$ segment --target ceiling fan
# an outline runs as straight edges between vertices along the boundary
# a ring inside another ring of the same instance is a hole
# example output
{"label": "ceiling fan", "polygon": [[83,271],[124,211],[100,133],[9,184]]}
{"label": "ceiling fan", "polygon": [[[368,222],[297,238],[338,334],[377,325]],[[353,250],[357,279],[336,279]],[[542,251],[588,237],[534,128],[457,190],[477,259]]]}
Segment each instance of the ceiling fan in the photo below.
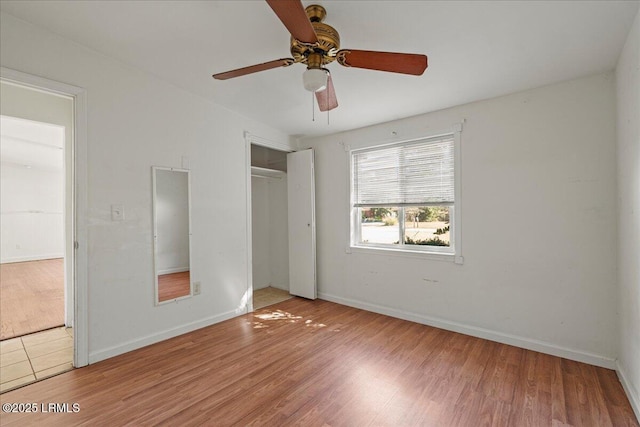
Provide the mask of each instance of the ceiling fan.
{"label": "ceiling fan", "polygon": [[343,66],[415,75],[421,75],[427,67],[427,55],[346,49],[340,49],[340,34],[332,27],[322,22],[326,15],[326,10],[321,5],[310,5],[305,9],[300,0],[265,0],[291,34],[290,50],[293,58],[284,58],[220,73],[214,74],[213,79],[224,80],[275,68],[289,66],[295,63],[307,64],[307,69],[303,74],[303,82],[305,89],[315,93],[320,111],[328,111],[338,106],[337,99],[329,71],[324,66],[336,60]]}

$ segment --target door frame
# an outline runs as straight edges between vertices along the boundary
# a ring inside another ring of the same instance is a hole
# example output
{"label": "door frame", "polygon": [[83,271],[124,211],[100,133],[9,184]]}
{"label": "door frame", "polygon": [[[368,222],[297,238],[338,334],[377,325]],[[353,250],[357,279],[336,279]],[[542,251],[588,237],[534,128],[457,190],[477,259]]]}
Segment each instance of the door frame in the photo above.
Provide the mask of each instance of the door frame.
{"label": "door frame", "polygon": [[65,188],[70,189],[70,194],[65,195],[65,206],[71,206],[70,212],[65,212],[65,223],[67,223],[67,215],[71,215],[71,226],[69,230],[65,229],[65,263],[71,263],[71,277],[65,279],[71,284],[73,291],[73,304],[72,311],[74,332],[73,336],[74,344],[74,367],[87,366],[89,358],[88,337],[88,272],[87,205],[87,96],[86,89],[0,66],[0,79],[26,87],[73,98],[73,136],[70,147],[64,147],[71,152],[71,164],[65,167],[70,169],[65,175]]}
{"label": "door frame", "polygon": [[242,302],[246,308],[246,313],[254,312],[253,303],[253,258],[252,253],[253,249],[252,232],[252,197],[251,174],[251,145],[257,145],[288,153],[296,151],[293,147],[286,143],[274,141],[255,135],[247,131],[244,132],[245,146],[245,162],[246,170],[245,174],[246,184],[246,191],[247,221],[246,225],[247,259],[247,289],[243,298]]}

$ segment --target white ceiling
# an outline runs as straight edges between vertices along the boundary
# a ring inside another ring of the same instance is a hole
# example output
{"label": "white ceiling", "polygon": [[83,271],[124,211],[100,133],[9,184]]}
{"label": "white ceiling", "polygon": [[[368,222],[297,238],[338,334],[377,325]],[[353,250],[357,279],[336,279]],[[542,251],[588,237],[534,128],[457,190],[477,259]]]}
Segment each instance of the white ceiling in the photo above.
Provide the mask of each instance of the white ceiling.
{"label": "white ceiling", "polygon": [[301,79],[305,67],[300,64],[224,81],[212,80],[211,74],[289,56],[289,34],[265,1],[14,1],[2,0],[2,11],[38,25],[167,81],[232,110],[270,125],[292,135],[322,135],[409,116],[613,69],[638,9],[639,1],[303,1],[304,5],[319,3],[328,10],[325,22],[340,31],[342,48],[419,53],[429,56],[429,66],[424,75],[419,77],[342,67],[336,63],[329,64],[340,106],[331,112],[329,126],[325,114],[316,113],[316,122],[312,121],[311,94],[303,89]]}

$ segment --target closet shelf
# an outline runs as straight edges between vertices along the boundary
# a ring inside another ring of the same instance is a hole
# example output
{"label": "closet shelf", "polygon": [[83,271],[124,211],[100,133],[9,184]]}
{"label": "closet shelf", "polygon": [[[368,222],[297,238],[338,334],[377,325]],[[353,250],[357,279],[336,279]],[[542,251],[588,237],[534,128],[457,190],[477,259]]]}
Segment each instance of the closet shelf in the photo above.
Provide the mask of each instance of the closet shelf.
{"label": "closet shelf", "polygon": [[281,179],[286,176],[286,172],[278,170],[271,169],[254,166],[251,166],[251,176],[265,178],[270,178]]}

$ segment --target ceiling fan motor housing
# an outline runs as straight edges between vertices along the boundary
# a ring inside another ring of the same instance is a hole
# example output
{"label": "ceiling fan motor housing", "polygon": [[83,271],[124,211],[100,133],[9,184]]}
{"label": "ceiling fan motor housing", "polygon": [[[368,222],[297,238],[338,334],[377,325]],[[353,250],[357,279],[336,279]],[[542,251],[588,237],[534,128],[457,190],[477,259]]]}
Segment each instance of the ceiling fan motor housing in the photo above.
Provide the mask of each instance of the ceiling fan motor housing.
{"label": "ceiling fan motor housing", "polygon": [[318,43],[311,45],[301,42],[292,37],[291,40],[291,53],[295,61],[307,64],[311,67],[316,68],[315,60],[310,61],[314,64],[309,64],[309,55],[316,53],[321,55],[322,59],[320,66],[333,62],[340,47],[340,40],[339,33],[332,27],[322,22],[326,15],[326,11],[321,5],[310,5],[305,10],[314,29],[318,39]]}

